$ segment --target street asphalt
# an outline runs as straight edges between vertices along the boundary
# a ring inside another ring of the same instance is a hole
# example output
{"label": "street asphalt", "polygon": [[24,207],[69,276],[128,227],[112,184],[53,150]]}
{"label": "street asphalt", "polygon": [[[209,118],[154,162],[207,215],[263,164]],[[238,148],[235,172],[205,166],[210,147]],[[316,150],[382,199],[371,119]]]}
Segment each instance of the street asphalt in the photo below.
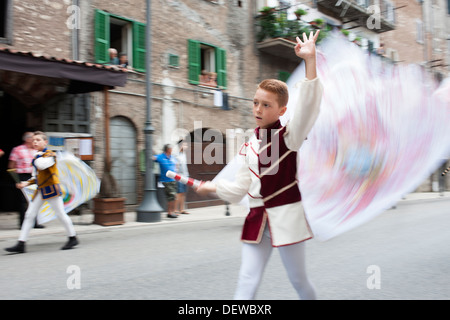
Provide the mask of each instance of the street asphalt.
{"label": "street asphalt", "polygon": [[[90,209],[83,210],[81,215],[70,215],[77,233],[78,234],[107,231],[113,228],[137,228],[147,226],[151,224],[163,224],[194,223],[200,221],[223,219],[236,219],[234,218],[244,219],[247,214],[245,207],[237,205],[229,205],[229,216],[226,215],[226,208],[223,204],[222,206],[214,206],[202,208],[188,209],[189,214],[181,214],[176,218],[168,218],[166,212],[161,212],[161,221],[152,223],[144,222],[136,222],[137,215],[135,210],[138,206],[130,207],[125,214],[125,223],[121,225],[111,226],[102,226],[93,223],[94,217]],[[18,212],[0,212],[0,241],[6,241],[18,238],[20,230],[18,228]],[[45,228],[39,229],[32,229],[29,237],[37,237],[41,235],[56,234],[66,234],[63,225],[56,219],[45,224]],[[422,200],[442,198],[450,198],[450,192],[431,192],[427,193],[410,193],[398,202],[418,201]]]}

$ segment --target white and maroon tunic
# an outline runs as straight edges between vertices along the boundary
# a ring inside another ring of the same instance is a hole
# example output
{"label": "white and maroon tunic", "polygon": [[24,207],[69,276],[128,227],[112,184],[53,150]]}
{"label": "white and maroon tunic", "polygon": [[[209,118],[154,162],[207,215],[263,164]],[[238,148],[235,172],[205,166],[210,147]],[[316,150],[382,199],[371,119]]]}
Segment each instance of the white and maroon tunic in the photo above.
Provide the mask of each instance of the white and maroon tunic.
{"label": "white and maroon tunic", "polygon": [[290,120],[283,128],[278,120],[273,127],[266,130],[258,128],[248,142],[242,146],[238,156],[243,161],[234,181],[220,180],[216,183],[217,187],[217,195],[228,202],[237,203],[241,201],[244,196],[248,194],[250,211],[246,218],[242,233],[242,241],[250,243],[259,243],[267,222],[271,233],[272,246],[276,247],[288,245],[304,241],[313,237],[311,230],[306,219],[297,180],[297,152],[318,117],[323,89],[320,80],[317,78],[313,80],[304,80],[297,84],[300,88],[295,107]]}

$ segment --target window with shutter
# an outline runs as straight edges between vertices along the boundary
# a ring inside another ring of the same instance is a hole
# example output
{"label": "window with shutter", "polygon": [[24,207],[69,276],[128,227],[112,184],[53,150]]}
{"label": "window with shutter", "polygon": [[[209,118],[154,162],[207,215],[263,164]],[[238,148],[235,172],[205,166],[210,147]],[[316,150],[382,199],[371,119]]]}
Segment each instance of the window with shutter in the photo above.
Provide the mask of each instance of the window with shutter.
{"label": "window with shutter", "polygon": [[168,65],[171,67],[178,68],[179,66],[179,56],[174,54],[169,53],[168,58]]}
{"label": "window with shutter", "polygon": [[226,60],[226,52],[224,49],[220,48],[216,48],[216,67],[217,79],[217,83],[220,88],[226,88],[227,86],[227,81]]}
{"label": "window with shutter", "polygon": [[200,71],[201,66],[200,55],[200,42],[198,41],[189,39],[188,42],[188,77],[189,83],[194,84],[199,84],[199,78],[201,70]]}
{"label": "window with shutter", "polygon": [[[189,39],[188,42],[188,79],[189,83],[216,87],[217,86],[222,89],[226,89],[227,83],[226,52],[224,49],[195,40]],[[202,73],[212,74],[210,77],[202,75]],[[209,78],[208,79],[200,81],[201,77]]]}
{"label": "window with shutter", "polygon": [[109,22],[109,14],[105,12],[100,10],[96,10],[95,15],[95,62],[103,64],[109,63],[109,59],[108,50],[110,46],[110,36],[109,31],[110,33]]}
{"label": "window with shutter", "polygon": [[146,68],[146,24],[137,22],[134,22],[133,27],[133,66],[136,71],[145,72]]}
{"label": "window with shutter", "polygon": [[124,53],[128,58],[128,62],[136,71],[145,72],[146,68],[145,62],[146,56],[146,24],[122,17],[97,9],[95,13],[95,59],[96,63],[109,64],[110,60],[108,49],[115,48],[119,54]]}
{"label": "window with shutter", "polygon": [[12,17],[13,9],[13,5],[12,0],[3,0],[1,1],[0,2],[0,43],[12,44],[12,40],[13,36],[12,32],[13,22],[13,15]]}

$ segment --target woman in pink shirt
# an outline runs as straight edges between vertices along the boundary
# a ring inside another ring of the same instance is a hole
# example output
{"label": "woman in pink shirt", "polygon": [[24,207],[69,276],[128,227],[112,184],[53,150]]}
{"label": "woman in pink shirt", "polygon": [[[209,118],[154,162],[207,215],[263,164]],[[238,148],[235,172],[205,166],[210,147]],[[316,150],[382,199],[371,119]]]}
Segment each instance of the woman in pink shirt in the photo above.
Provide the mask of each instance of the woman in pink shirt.
{"label": "woman in pink shirt", "polygon": [[[32,161],[37,151],[34,149],[32,144],[33,134],[32,132],[24,132],[23,139],[24,143],[12,149],[9,159],[8,168],[11,169],[15,169],[21,181],[26,181],[30,179],[32,175]],[[28,205],[28,203],[23,194],[20,192],[19,220],[19,228],[21,228],[25,215]],[[41,225],[36,224],[34,228],[42,228]]]}

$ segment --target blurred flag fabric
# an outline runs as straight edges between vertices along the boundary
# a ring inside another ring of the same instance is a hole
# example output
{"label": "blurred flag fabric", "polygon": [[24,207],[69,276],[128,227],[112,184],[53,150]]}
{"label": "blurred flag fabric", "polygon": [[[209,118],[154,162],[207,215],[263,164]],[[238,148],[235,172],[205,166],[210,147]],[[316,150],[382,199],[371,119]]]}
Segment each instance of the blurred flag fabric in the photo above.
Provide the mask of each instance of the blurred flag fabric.
{"label": "blurred flag fabric", "polygon": [[[405,195],[417,189],[450,155],[450,80],[446,79],[439,87],[427,71],[417,65],[395,65],[363,50],[338,33],[333,33],[318,46],[317,61],[318,75],[324,87],[320,113],[317,121],[299,151],[298,178],[307,219],[316,238],[323,241],[330,239],[369,221],[394,205]],[[300,64],[287,81],[290,97],[287,111],[281,119],[283,126],[287,123],[299,98],[296,84],[305,78],[304,64]],[[225,179],[233,181],[241,163],[236,156],[213,180]],[[245,198],[240,205],[249,206]]]}
{"label": "blurred flag fabric", "polygon": [[[100,186],[100,181],[97,177],[93,169],[72,154],[64,151],[65,152],[57,152],[57,166],[59,174],[60,184],[62,193],[62,197],[64,204],[65,212],[68,213],[77,207],[93,198],[98,194]],[[38,223],[43,224],[56,218],[56,214],[51,208],[47,201],[46,203],[45,201],[38,214]],[[37,187],[36,184],[23,188],[22,191],[30,202]]]}
{"label": "blurred flag fabric", "polygon": [[[417,189],[450,155],[450,88],[448,79],[439,86],[426,70],[417,65],[394,65],[375,55],[370,55],[338,34],[334,34],[320,46],[317,58],[318,74],[324,86],[324,91],[319,118],[299,152],[299,184],[307,217],[316,238],[327,240],[370,220],[393,206],[405,195]],[[296,97],[294,84],[304,76],[304,68],[302,64],[289,80],[288,84],[292,91],[289,97]]]}

